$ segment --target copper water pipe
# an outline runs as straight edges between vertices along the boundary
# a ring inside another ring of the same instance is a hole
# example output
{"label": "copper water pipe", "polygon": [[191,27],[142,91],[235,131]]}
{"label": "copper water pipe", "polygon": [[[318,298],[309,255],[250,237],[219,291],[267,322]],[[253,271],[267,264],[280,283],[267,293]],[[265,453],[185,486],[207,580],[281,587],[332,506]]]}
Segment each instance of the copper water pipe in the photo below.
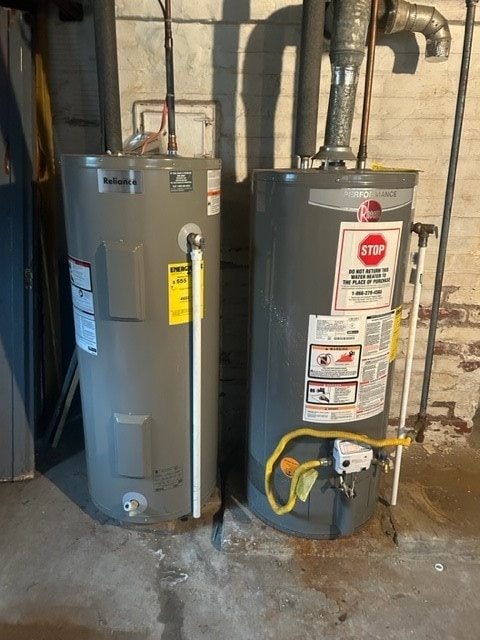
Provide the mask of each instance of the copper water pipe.
{"label": "copper water pipe", "polygon": [[365,84],[363,106],[361,129],[359,149],[357,157],[357,169],[365,169],[366,167],[369,120],[370,116],[375,56],[377,29],[377,17],[379,4],[379,0],[372,0],[372,3],[368,44]]}
{"label": "copper water pipe", "polygon": [[165,49],[166,71],[166,85],[167,93],[166,97],[168,125],[168,144],[167,149],[168,155],[176,155],[178,150],[175,126],[175,104],[174,81],[173,41],[172,30],[172,19],[171,0],[165,0],[164,18],[165,28]]}

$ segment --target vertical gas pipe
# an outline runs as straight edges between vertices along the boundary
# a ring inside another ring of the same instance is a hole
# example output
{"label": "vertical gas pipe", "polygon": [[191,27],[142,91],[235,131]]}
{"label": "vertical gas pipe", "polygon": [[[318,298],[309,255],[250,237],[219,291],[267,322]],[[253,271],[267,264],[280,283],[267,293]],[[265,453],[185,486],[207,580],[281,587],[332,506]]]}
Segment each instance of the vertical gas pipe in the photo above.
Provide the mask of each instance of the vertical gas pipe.
{"label": "vertical gas pipe", "polygon": [[423,442],[425,429],[427,425],[427,410],[436,334],[442,289],[451,216],[455,187],[456,173],[457,169],[466,99],[466,95],[472,47],[476,7],[478,0],[467,0],[466,4],[467,8],[463,49],[455,116],[444,208],[442,222],[431,314],[431,320],[428,338],[420,407],[415,427],[417,431],[417,442]]}

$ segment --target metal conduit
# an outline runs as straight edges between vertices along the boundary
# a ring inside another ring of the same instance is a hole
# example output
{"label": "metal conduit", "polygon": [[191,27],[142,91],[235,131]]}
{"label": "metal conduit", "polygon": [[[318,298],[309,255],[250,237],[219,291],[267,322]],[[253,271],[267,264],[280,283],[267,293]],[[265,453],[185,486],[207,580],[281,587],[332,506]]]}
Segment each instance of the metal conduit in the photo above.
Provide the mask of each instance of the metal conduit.
{"label": "metal conduit", "polygon": [[416,442],[423,442],[427,421],[426,415],[432,370],[433,359],[443,281],[454,192],[466,99],[467,86],[472,47],[476,7],[478,0],[466,0],[467,8],[463,49],[453,133],[444,207],[436,270],[435,283],[426,355],[420,408],[415,427],[417,431]]}

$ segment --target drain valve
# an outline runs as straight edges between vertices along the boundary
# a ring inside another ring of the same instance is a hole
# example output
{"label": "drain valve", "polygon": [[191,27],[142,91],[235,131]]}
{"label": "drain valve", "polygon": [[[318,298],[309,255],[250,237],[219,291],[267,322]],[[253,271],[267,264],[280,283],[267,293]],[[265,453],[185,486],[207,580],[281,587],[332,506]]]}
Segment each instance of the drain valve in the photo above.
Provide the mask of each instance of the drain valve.
{"label": "drain valve", "polygon": [[142,494],[135,492],[129,492],[123,495],[122,502],[124,511],[132,518],[139,515],[147,509],[148,504],[146,498]]}
{"label": "drain valve", "polygon": [[140,505],[138,501],[134,499],[130,500],[129,500],[124,503],[124,508],[127,513],[128,511],[128,513],[130,517],[134,517],[138,512],[139,507]]}

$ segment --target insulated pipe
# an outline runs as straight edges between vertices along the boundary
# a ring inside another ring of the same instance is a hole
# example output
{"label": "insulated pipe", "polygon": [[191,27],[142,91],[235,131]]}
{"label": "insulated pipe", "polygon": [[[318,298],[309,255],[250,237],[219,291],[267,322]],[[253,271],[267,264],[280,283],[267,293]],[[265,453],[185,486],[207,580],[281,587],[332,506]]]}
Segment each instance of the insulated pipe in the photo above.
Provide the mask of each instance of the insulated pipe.
{"label": "insulated pipe", "polygon": [[200,234],[189,234],[188,239],[191,248],[190,253],[192,264],[192,513],[194,518],[200,518],[202,502],[201,491],[201,476],[202,472],[201,463],[202,451],[201,447],[202,429],[201,413],[202,409],[201,403],[202,397],[202,312],[202,267],[204,240]]}
{"label": "insulated pipe", "polygon": [[[406,438],[406,424],[407,410],[410,388],[412,370],[415,348],[415,344],[420,301],[423,283],[423,276],[426,250],[428,243],[428,238],[430,233],[436,233],[437,229],[431,225],[423,225],[419,223],[413,225],[412,230],[419,234],[418,248],[419,246],[416,268],[416,274],[414,286],[414,293],[411,307],[408,340],[402,389],[400,413],[399,418],[399,424],[397,432],[397,437],[401,439]],[[392,506],[397,505],[397,499],[401,465],[403,446],[396,446],[394,474],[391,501]]]}
{"label": "insulated pipe", "polygon": [[315,157],[329,161],[335,161],[356,160],[350,146],[350,141],[360,67],[363,60],[367,33],[370,17],[370,0],[333,0],[333,16],[330,55],[332,76],[324,144],[319,150]]}
{"label": "insulated pipe", "polygon": [[317,128],[319,101],[320,73],[323,50],[323,39],[325,15],[325,0],[304,0],[303,5],[301,38],[299,60],[299,75],[297,93],[297,104],[295,146],[295,154],[300,158],[301,168],[308,168],[310,164],[310,158],[316,153]]}
{"label": "insulated pipe", "polygon": [[103,150],[115,154],[121,153],[123,148],[122,141],[120,99],[115,18],[115,0],[109,0],[97,1],[93,2],[97,74],[102,134],[102,142]]}
{"label": "insulated pipe", "polygon": [[382,0],[379,17],[386,15],[386,23],[383,28],[385,35],[403,31],[418,32],[423,34],[426,39],[426,59],[430,61],[442,61],[447,59],[450,51],[451,37],[447,20],[435,7],[411,3],[404,0]]}
{"label": "insulated pipe", "polygon": [[455,188],[455,184],[464,115],[470,62],[471,57],[477,0],[466,0],[467,10],[466,14],[464,40],[453,133],[442,223],[431,313],[431,319],[428,337],[423,381],[419,413],[415,427],[417,431],[417,442],[423,442],[427,419],[426,415],[432,370],[436,334],[440,305],[452,208]]}

